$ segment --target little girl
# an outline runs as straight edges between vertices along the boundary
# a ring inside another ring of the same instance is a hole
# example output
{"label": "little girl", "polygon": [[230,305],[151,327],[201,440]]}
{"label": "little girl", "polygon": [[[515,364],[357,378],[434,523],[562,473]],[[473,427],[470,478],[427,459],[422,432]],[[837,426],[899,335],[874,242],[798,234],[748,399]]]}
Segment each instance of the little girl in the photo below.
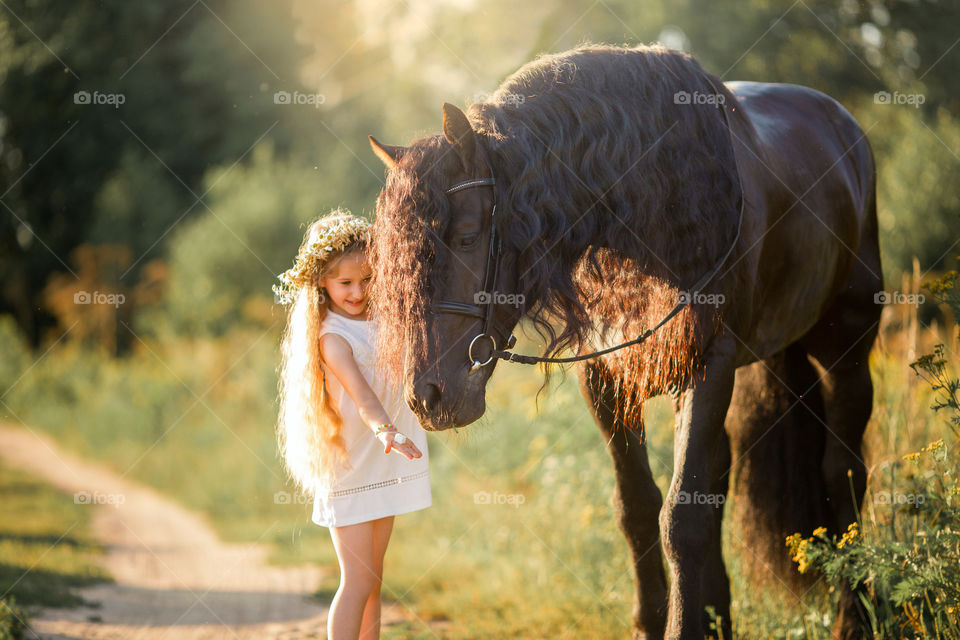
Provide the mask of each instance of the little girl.
{"label": "little girl", "polygon": [[285,464],[301,490],[314,496],[313,523],[329,528],[340,566],[341,581],[328,613],[328,639],[379,638],[381,588],[385,551],[396,515],[432,506],[426,435],[404,400],[402,390],[384,381],[373,359],[376,319],[371,316],[366,293],[371,276],[366,257],[370,223],[338,209],[310,224],[293,267],[279,277],[283,285],[273,287],[281,303],[291,305],[282,347],[278,436]]}

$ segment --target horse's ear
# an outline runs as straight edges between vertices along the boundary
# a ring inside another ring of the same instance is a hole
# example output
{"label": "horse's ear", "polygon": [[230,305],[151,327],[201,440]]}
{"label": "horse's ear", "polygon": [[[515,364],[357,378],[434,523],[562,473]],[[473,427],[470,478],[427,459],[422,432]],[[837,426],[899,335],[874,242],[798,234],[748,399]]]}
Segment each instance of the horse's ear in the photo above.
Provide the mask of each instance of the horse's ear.
{"label": "horse's ear", "polygon": [[389,169],[394,169],[406,151],[405,147],[390,145],[381,143],[372,136],[368,136],[372,148],[375,154]]}
{"label": "horse's ear", "polygon": [[442,108],[443,112],[443,130],[445,138],[455,149],[467,174],[473,175],[476,163],[476,136],[465,114],[457,107],[449,103],[444,103]]}

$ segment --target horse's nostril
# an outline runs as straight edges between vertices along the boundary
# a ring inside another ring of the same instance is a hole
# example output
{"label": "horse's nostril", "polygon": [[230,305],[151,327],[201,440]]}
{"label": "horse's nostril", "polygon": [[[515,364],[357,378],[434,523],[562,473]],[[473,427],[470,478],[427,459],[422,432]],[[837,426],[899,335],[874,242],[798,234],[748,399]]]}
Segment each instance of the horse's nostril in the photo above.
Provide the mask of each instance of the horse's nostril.
{"label": "horse's nostril", "polygon": [[422,398],[422,405],[427,413],[433,413],[440,403],[441,393],[439,386],[433,383],[427,383],[425,386]]}

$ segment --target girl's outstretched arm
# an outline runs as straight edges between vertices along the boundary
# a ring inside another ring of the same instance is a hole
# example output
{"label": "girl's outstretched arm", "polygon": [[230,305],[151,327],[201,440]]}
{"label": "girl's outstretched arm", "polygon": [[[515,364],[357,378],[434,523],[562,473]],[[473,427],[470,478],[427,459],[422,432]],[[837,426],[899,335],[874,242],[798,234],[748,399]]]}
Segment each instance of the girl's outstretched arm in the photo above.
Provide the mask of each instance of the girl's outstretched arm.
{"label": "girl's outstretched arm", "polygon": [[[373,431],[382,424],[390,422],[390,418],[376,395],[367,382],[355,361],[351,347],[344,338],[336,334],[328,333],[320,338],[320,348],[324,361],[356,405],[359,413],[365,424]],[[395,449],[409,459],[422,457],[422,453],[409,438],[402,444],[394,443],[395,432],[385,431],[380,434],[385,445],[385,454]]]}

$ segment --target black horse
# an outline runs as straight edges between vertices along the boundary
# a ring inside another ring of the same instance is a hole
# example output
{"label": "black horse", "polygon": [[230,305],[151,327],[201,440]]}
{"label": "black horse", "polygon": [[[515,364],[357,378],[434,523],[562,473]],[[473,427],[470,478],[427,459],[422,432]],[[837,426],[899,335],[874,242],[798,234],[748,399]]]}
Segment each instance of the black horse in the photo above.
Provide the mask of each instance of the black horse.
{"label": "black horse", "polygon": [[[542,57],[516,71],[487,101],[473,105],[467,114],[444,104],[443,132],[401,148],[370,141],[389,169],[374,228],[372,303],[381,320],[378,348],[385,370],[406,383],[408,401],[425,429],[440,430],[472,423],[485,412],[485,387],[497,361],[485,363],[493,347],[503,349],[520,318],[530,319],[552,356],[567,348],[583,353],[616,345],[655,325],[682,299],[690,303],[643,343],[578,364],[581,386],[614,460],[620,522],[632,552],[637,584],[633,621],[637,638],[704,638],[706,605],[713,605],[729,635],[729,586],[721,551],[720,526],[731,466],[734,490],[755,522],[740,523],[735,532],[761,561],[783,567],[784,535],[823,524],[838,534],[854,521],[867,481],[860,443],[873,406],[868,357],[882,310],[873,297],[883,287],[877,235],[874,161],[865,133],[840,103],[812,89],[788,84],[719,81],[688,55],[653,45],[630,49],[584,45],[570,52]],[[672,395],[676,412],[674,475],[665,500],[652,479],[643,438],[641,407],[647,397]],[[835,636],[859,636],[862,618],[856,593],[843,592]],[[660,541],[670,566],[671,582],[664,575]],[[484,329],[478,307],[491,312]]]}

